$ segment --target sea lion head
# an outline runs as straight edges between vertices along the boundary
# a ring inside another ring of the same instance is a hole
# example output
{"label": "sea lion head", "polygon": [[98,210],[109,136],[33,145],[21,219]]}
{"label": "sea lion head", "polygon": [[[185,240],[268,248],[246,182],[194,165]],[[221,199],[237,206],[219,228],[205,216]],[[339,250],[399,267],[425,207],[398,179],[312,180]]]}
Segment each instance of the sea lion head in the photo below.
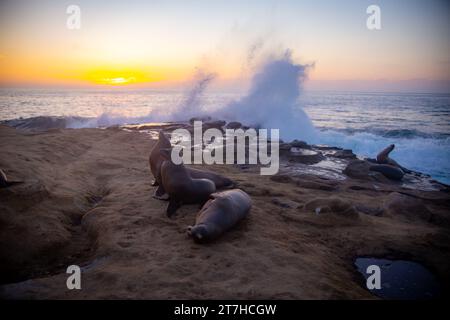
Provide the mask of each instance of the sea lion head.
{"label": "sea lion head", "polygon": [[188,227],[187,233],[190,236],[195,240],[193,241],[199,242],[199,243],[207,241],[209,237],[209,233],[210,233],[207,226],[203,224],[202,224],[197,225]]}

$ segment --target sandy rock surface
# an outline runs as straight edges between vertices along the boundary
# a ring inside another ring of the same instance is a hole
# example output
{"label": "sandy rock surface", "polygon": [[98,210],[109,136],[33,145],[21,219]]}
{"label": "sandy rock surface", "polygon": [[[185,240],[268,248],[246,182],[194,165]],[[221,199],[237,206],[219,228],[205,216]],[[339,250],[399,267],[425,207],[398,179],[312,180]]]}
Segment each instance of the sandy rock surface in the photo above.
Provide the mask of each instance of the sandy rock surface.
{"label": "sandy rock surface", "polygon": [[[376,297],[363,288],[361,275],[355,270],[354,259],[358,256],[371,256],[418,261],[433,272],[447,294],[450,271],[450,199],[448,191],[423,191],[404,188],[400,185],[366,178],[367,170],[365,163],[357,162],[346,179],[340,180],[307,174],[294,175],[281,172],[275,176],[260,176],[258,170],[231,165],[212,166],[207,168],[231,178],[252,197],[253,207],[248,218],[216,241],[208,244],[197,244],[187,237],[185,229],[195,221],[198,205],[186,205],[180,208],[175,219],[168,219],[165,214],[167,203],[150,197],[156,188],[150,185],[152,178],[148,165],[148,156],[155,141],[145,134],[115,129],[59,129],[37,133],[25,132],[0,125],[0,166],[11,179],[25,182],[0,190],[0,263],[1,281],[0,294],[2,298],[57,299],[103,298],[162,299],[170,298],[259,299],[371,299]],[[67,290],[65,269],[72,263],[82,266],[82,290]]]}

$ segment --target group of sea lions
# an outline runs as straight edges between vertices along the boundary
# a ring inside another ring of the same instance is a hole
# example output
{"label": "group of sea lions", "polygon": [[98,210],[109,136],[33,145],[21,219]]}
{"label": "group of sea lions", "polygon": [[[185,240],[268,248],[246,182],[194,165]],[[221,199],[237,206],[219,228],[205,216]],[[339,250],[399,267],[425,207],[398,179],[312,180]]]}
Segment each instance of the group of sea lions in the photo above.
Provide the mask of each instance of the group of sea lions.
{"label": "group of sea lions", "polygon": [[153,196],[158,199],[170,201],[166,211],[168,217],[172,217],[181,205],[186,204],[198,203],[202,205],[194,226],[188,228],[188,234],[197,242],[209,241],[218,237],[248,215],[252,205],[250,197],[243,191],[239,189],[232,189],[221,192],[215,192],[219,189],[235,187],[233,181],[213,172],[186,167],[183,163],[175,164],[171,159],[172,145],[164,132],[160,130],[158,141],[153,148],[150,154],[149,161],[151,171],[154,177],[153,185],[158,187]]}
{"label": "group of sea lions", "polygon": [[[181,205],[185,204],[200,203],[202,207],[197,217],[195,225],[188,228],[188,234],[196,241],[201,242],[215,239],[223,233],[231,228],[248,215],[252,205],[251,198],[243,191],[239,189],[229,189],[234,187],[233,181],[214,172],[185,167],[183,163],[175,164],[171,159],[172,146],[170,141],[161,129],[158,141],[151,151],[149,159],[150,168],[154,178],[152,185],[158,187],[155,191],[153,197],[162,200],[168,200],[169,202],[166,212],[168,217],[172,217]],[[411,171],[403,167],[388,156],[396,146],[392,144],[380,152],[375,159],[368,159],[372,164],[369,170],[381,173],[388,178],[395,180],[401,180],[405,173],[411,173]],[[0,168],[0,188],[5,188],[23,181],[12,181],[8,180],[5,173]],[[226,187],[230,190],[219,192],[215,191]]]}
{"label": "group of sea lions", "polygon": [[370,166],[369,170],[382,173],[386,177],[393,180],[401,180],[405,173],[411,173],[411,171],[405,168],[400,165],[394,160],[389,157],[389,155],[395,147],[395,145],[391,144],[380,152],[375,159],[369,159],[375,164]]}

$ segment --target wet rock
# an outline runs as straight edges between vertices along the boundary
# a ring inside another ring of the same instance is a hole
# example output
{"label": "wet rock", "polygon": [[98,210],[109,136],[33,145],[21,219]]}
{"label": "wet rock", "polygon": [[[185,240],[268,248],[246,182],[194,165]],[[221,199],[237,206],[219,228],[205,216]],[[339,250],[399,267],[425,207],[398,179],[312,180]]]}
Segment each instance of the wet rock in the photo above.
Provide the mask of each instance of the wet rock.
{"label": "wet rock", "polygon": [[240,122],[232,121],[233,122],[229,122],[226,126],[227,129],[238,129],[242,127],[242,124]]}
{"label": "wet rock", "polygon": [[385,200],[383,206],[390,215],[399,217],[398,216],[406,218],[408,220],[418,220],[431,221],[433,215],[427,207],[423,203],[420,199],[409,196],[395,192],[392,192]]}
{"label": "wet rock", "polygon": [[203,129],[206,130],[210,128],[216,128],[222,130],[222,127],[227,123],[224,121],[219,120],[215,121],[209,121],[205,123],[203,123]]}
{"label": "wet rock", "polygon": [[342,150],[342,148],[336,147],[325,145],[313,145],[314,149],[325,151]]}
{"label": "wet rock", "polygon": [[300,208],[300,204],[294,201],[293,201],[286,199],[278,198],[274,198],[270,201],[274,204],[283,208],[292,209],[297,209],[299,206]]}
{"label": "wet rock", "polygon": [[287,155],[290,162],[296,162],[306,164],[314,164],[319,162],[323,160],[324,156],[318,151],[314,151],[309,149],[305,149],[296,147],[292,147]]}
{"label": "wet rock", "polygon": [[336,198],[316,198],[306,203],[304,207],[307,211],[311,211],[317,214],[332,213],[341,216],[349,218],[358,218],[359,214],[358,213],[350,202]]}
{"label": "wet rock", "polygon": [[62,117],[55,117],[39,116],[25,119],[11,120],[6,122],[6,124],[20,129],[27,129],[41,131],[45,131],[51,129],[61,129],[66,128],[67,122],[66,118]]}
{"label": "wet rock", "polygon": [[280,143],[279,146],[279,150],[280,154],[285,153],[289,153],[291,149],[291,145],[288,143]]}
{"label": "wet rock", "polygon": [[332,157],[343,159],[355,159],[357,158],[355,154],[353,153],[351,149],[345,149],[341,150],[338,150],[334,153],[329,155]]}
{"label": "wet rock", "polygon": [[121,129],[122,128],[118,125],[112,125],[114,126],[110,126],[106,128],[106,130],[115,131],[120,131]]}
{"label": "wet rock", "polygon": [[294,140],[290,143],[291,147],[305,149],[311,149],[311,146],[306,143],[307,142],[296,140]]}
{"label": "wet rock", "polygon": [[193,117],[189,119],[189,123],[192,125],[193,125],[195,121],[200,121],[204,122],[211,121],[212,118],[209,116],[206,116],[202,117]]}
{"label": "wet rock", "polygon": [[170,132],[175,130],[178,129],[188,129],[193,127],[189,125],[182,123],[165,123],[161,124],[155,123],[156,124],[149,123],[151,124],[130,125],[121,126],[118,128],[125,128],[129,130],[137,131],[148,130],[153,130],[157,131],[162,130],[166,132]]}

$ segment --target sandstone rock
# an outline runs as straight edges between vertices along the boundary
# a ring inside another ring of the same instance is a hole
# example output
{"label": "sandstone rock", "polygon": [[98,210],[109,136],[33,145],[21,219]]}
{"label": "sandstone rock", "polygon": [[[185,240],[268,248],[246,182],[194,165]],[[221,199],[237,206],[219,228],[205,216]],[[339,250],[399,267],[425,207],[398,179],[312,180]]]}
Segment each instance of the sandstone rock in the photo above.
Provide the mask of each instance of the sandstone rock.
{"label": "sandstone rock", "polygon": [[426,221],[430,221],[432,217],[432,214],[429,210],[423,203],[420,199],[409,196],[395,192],[392,192],[384,201],[383,206],[390,215],[395,216],[400,216],[405,218],[409,220],[416,220],[418,219]]}
{"label": "sandstone rock", "polygon": [[270,201],[274,204],[283,208],[292,209],[297,209],[300,205],[298,202],[292,201],[288,199],[278,198],[274,198]]}
{"label": "sandstone rock", "polygon": [[336,198],[316,198],[306,203],[304,207],[307,210],[319,214],[330,213],[349,218],[358,218],[359,214],[358,213],[350,202],[346,201]]}
{"label": "sandstone rock", "polygon": [[355,161],[351,161],[343,171],[343,173],[352,178],[361,179],[365,179],[363,180],[369,179],[369,173],[371,164],[365,161],[361,160],[353,160]]}
{"label": "sandstone rock", "polygon": [[371,207],[366,205],[360,204],[355,206],[355,209],[359,212],[369,215],[374,216],[382,216],[384,212],[384,209],[380,207]]}
{"label": "sandstone rock", "polygon": [[296,181],[296,185],[303,188],[310,189],[326,191],[333,191],[337,189],[337,187],[335,183],[329,183],[318,181],[308,181],[310,180],[305,181],[300,179]]}
{"label": "sandstone rock", "polygon": [[281,183],[288,183],[293,182],[293,180],[291,176],[286,174],[277,174],[270,177],[270,180]]}

